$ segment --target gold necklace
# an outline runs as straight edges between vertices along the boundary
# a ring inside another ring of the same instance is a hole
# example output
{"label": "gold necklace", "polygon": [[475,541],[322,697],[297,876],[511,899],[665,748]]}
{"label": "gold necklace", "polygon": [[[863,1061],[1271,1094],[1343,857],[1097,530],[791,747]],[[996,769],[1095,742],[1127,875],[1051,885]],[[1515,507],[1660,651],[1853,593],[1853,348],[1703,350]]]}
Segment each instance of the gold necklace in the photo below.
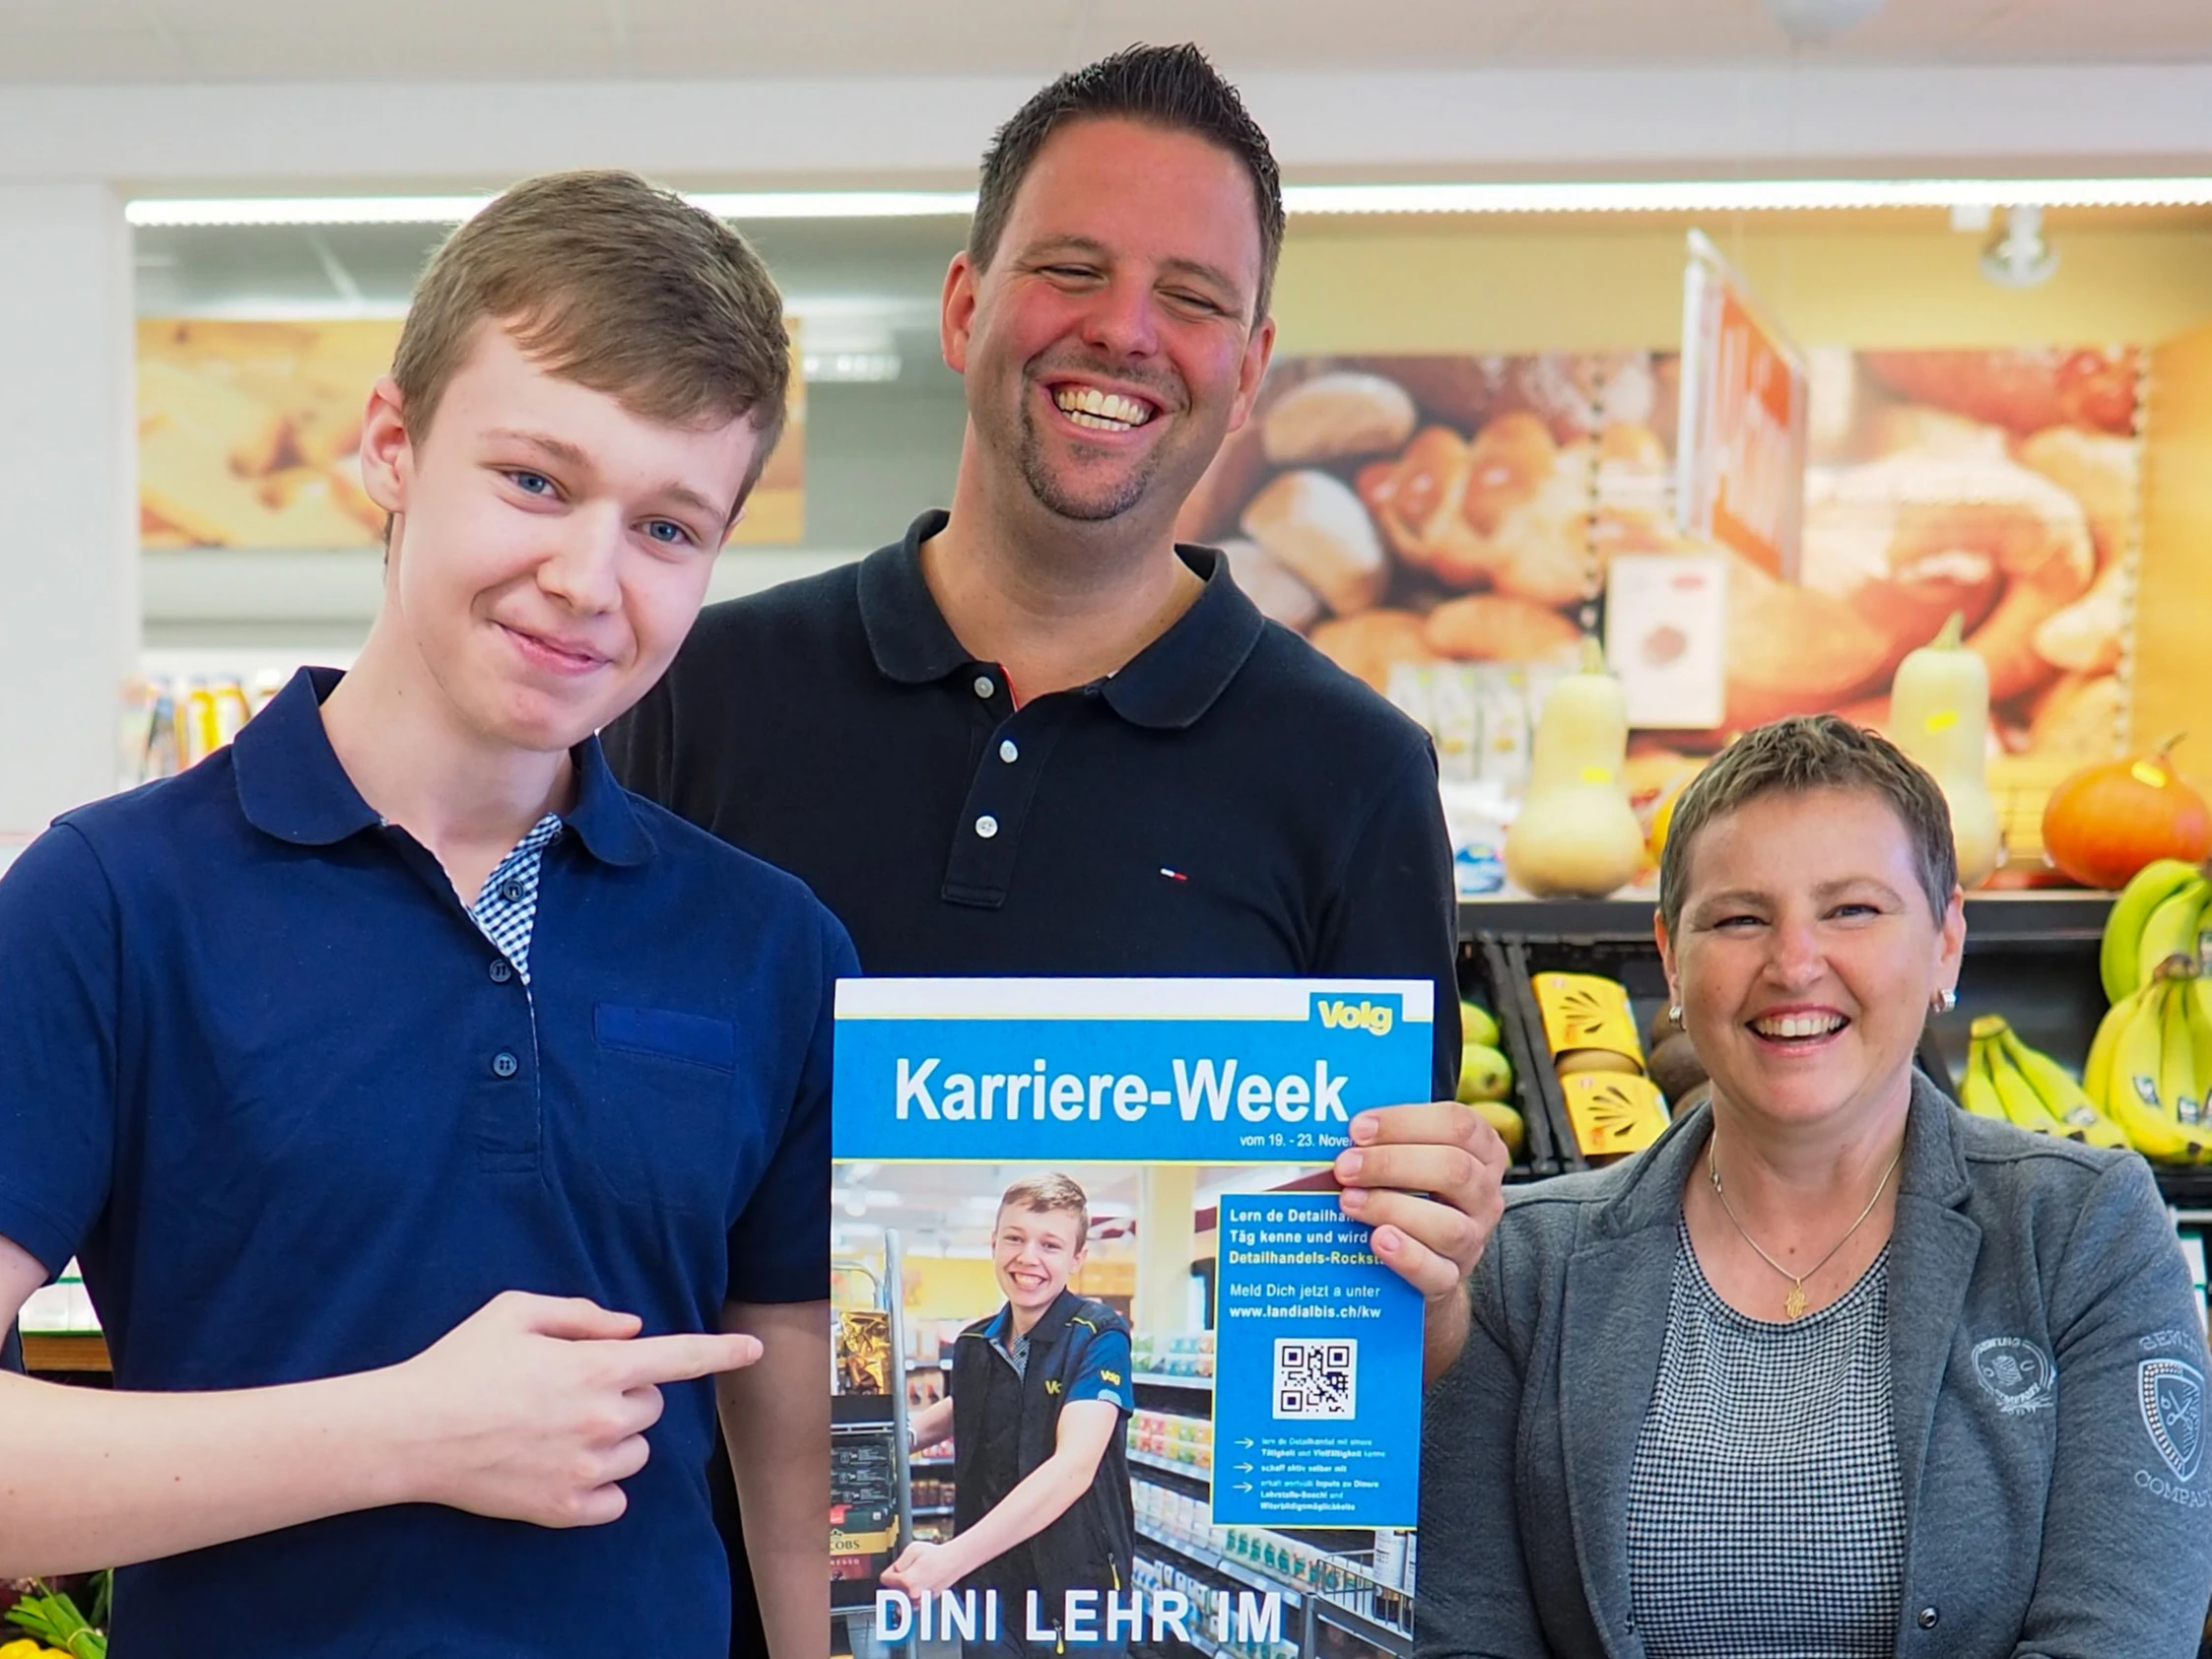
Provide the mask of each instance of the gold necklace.
{"label": "gold necklace", "polygon": [[1724,1212],[1742,1238],[1769,1267],[1792,1283],[1783,1302],[1785,1319],[1793,1321],[1804,1313],[1807,1303],[1804,1288],[1805,1280],[1815,1276],[1836,1256],[1873,1213],[1890,1177],[1902,1159],[1903,1145],[1887,1166],[1866,1206],[1844,1233],[1825,1255],[1802,1275],[1794,1275],[1769,1254],[1748,1231],[1726,1199],[1716,1161],[1716,1134],[1709,1137],[1709,1171],[1711,1187]]}

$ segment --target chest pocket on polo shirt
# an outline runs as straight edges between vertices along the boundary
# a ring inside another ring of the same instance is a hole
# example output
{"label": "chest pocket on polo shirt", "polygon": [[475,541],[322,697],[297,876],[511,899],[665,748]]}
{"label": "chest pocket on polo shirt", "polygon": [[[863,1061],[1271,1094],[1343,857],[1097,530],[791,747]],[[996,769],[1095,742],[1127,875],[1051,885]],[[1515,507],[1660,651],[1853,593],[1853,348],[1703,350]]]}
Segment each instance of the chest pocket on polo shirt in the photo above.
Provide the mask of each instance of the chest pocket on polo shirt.
{"label": "chest pocket on polo shirt", "polygon": [[594,1009],[595,1033],[603,1046],[706,1066],[726,1074],[734,1071],[736,1060],[736,1031],[729,1022],[681,1012],[600,1003]]}
{"label": "chest pocket on polo shirt", "polygon": [[741,1166],[756,1158],[754,1116],[743,1097],[735,1027],[728,1021],[679,1011],[604,1003],[594,1005],[595,1073],[591,1103],[590,1150],[601,1176],[617,1197],[651,1207],[704,1215],[723,1212]]}

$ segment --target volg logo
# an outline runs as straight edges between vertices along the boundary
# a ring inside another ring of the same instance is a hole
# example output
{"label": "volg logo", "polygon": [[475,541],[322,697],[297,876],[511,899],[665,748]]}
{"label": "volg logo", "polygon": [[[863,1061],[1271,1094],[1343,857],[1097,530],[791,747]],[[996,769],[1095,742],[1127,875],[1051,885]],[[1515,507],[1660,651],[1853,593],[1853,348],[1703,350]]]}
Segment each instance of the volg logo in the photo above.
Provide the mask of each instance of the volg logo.
{"label": "volg logo", "polygon": [[1387,1005],[1366,1000],[1356,1003],[1339,999],[1316,999],[1316,1008],[1324,1028],[1334,1029],[1361,1029],[1379,1036],[1387,1033],[1392,1028],[1395,1016],[1392,1009]]}

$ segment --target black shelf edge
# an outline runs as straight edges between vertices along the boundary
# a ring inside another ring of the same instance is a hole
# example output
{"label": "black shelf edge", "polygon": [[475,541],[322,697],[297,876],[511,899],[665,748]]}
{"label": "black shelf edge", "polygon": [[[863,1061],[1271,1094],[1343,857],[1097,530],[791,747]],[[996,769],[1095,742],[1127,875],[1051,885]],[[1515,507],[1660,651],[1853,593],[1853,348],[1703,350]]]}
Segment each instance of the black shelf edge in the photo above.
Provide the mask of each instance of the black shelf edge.
{"label": "black shelf edge", "polygon": [[[1484,934],[1537,934],[1576,938],[1650,937],[1655,898],[1632,898],[1540,900],[1515,898],[1462,900],[1458,907],[1459,938],[1470,941]],[[2101,935],[2113,895],[2080,890],[2040,890],[2013,893],[1968,894],[1966,903],[1970,948],[1975,935],[2077,933],[2090,939]]]}

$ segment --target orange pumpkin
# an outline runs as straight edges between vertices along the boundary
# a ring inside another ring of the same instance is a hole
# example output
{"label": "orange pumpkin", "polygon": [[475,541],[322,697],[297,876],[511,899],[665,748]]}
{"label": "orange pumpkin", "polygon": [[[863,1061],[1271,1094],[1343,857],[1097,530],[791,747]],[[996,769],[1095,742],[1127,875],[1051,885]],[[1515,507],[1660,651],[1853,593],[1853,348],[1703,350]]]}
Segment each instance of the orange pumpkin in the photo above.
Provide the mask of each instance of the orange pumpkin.
{"label": "orange pumpkin", "polygon": [[2049,861],[2071,879],[2090,887],[2116,891],[2153,859],[2169,857],[2194,863],[2212,856],[2212,808],[2169,763],[2168,754],[2180,740],[2178,734],[2147,755],[2090,765],[2068,776],[2048,795],[2043,819],[2043,841]]}

